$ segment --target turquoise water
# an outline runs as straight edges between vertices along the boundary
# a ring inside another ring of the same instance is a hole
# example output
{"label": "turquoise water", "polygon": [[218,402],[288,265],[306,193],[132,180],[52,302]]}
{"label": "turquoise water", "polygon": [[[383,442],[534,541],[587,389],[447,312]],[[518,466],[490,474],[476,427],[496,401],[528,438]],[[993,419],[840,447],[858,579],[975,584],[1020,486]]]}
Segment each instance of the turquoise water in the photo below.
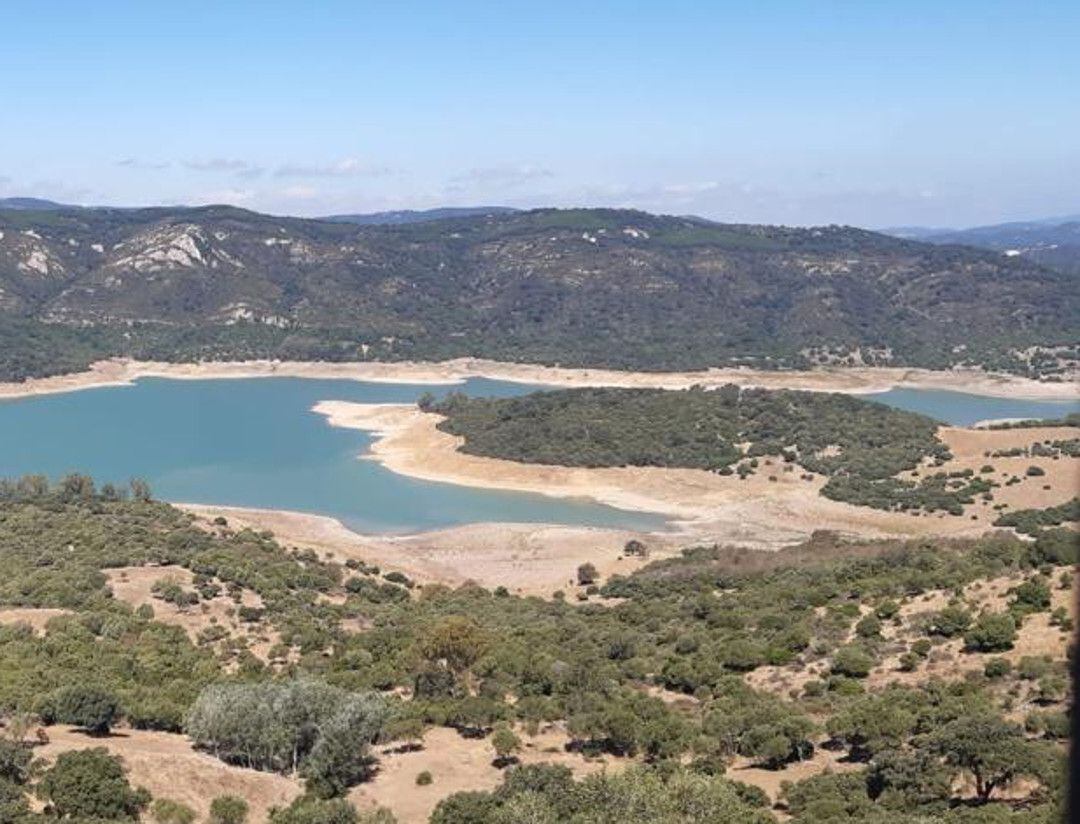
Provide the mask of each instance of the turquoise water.
{"label": "turquoise water", "polygon": [[885,392],[859,396],[902,409],[923,414],[952,425],[967,426],[983,420],[1010,418],[1037,419],[1055,419],[1080,410],[1080,400],[1066,401],[1038,401],[992,397],[938,390],[895,389]]}
{"label": "turquoise water", "polygon": [[437,395],[456,387],[477,395],[500,396],[518,394],[537,388],[478,379],[457,387],[285,378],[198,381],[141,379],[132,386],[100,388],[0,402],[0,478],[40,472],[55,477],[75,470],[102,480],[148,479],[156,497],[173,501],[294,510],[332,516],[359,532],[401,533],[482,521],[537,522],[650,529],[664,526],[659,515],[630,512],[589,502],[420,481],[395,474],[375,462],[356,459],[372,441],[365,432],[328,426],[325,417],[309,410],[317,401],[331,399],[373,403],[408,403],[428,390]]}
{"label": "turquoise water", "polygon": [[[0,477],[40,472],[56,477],[75,470],[102,479],[123,482],[134,476],[146,478],[159,498],[176,501],[295,510],[333,516],[357,531],[399,533],[481,521],[538,522],[651,529],[664,525],[660,516],[629,512],[588,502],[419,481],[394,474],[375,462],[356,459],[372,441],[366,432],[330,427],[324,417],[309,410],[318,400],[333,399],[372,403],[408,403],[429,389],[437,395],[458,387],[473,395],[508,396],[540,388],[475,378],[461,387],[358,383],[354,381],[287,378],[240,380],[139,380],[134,386],[104,388],[0,402]],[[899,390],[866,397],[958,424],[999,417],[1055,417],[1077,409],[1077,404],[1016,401],[952,393]]]}

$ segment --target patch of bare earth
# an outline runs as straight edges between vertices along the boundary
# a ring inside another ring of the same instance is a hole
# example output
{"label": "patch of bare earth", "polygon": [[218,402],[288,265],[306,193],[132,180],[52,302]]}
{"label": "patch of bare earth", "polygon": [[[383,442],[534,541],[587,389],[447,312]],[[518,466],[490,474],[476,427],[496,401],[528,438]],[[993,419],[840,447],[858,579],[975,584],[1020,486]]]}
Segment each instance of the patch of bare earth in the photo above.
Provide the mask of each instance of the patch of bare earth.
{"label": "patch of bare earth", "polygon": [[276,632],[264,622],[254,623],[240,622],[237,609],[242,606],[260,608],[263,603],[256,593],[243,589],[238,603],[224,593],[210,599],[201,599],[196,605],[181,607],[156,597],[152,590],[158,581],[174,581],[187,590],[193,589],[193,574],[188,570],[178,566],[164,565],[113,568],[105,571],[108,586],[116,598],[136,608],[147,604],[154,610],[154,620],[183,628],[193,642],[198,642],[200,634],[214,627],[222,627],[229,638],[243,640],[251,652],[264,660],[268,659],[270,649],[281,640]]}
{"label": "patch of bare earth", "polygon": [[24,624],[28,626],[36,633],[41,634],[46,630],[48,622],[57,617],[73,614],[68,610],[53,608],[6,608],[0,610],[0,625],[7,625]]}
{"label": "patch of bare earth", "polygon": [[[647,535],[623,530],[518,523],[475,524],[402,536],[364,536],[351,531],[334,518],[293,512],[184,504],[180,506],[195,515],[199,525],[212,530],[214,518],[224,517],[231,529],[271,530],[282,545],[313,550],[322,558],[339,562],[355,560],[379,567],[383,572],[398,571],[419,582],[457,586],[470,581],[490,589],[501,586],[519,595],[550,596],[555,590],[571,591],[577,567],[587,562],[594,564],[603,580],[615,573],[630,573],[651,560],[675,555],[684,541],[670,535]],[[632,538],[644,541],[650,549],[650,558],[623,557],[623,547]]]}
{"label": "patch of bare earth", "polygon": [[860,770],[864,765],[844,760],[844,753],[831,751],[817,746],[812,757],[801,761],[793,762],[778,770],[771,770],[753,766],[749,760],[741,757],[737,758],[728,768],[725,777],[757,787],[764,791],[775,805],[779,797],[783,782],[797,782],[826,772],[839,773]]}
{"label": "patch of bare earth", "polygon": [[[359,807],[385,806],[393,811],[401,824],[420,824],[426,821],[440,799],[460,791],[492,790],[502,782],[503,771],[493,766],[494,754],[489,739],[467,739],[449,728],[434,728],[425,734],[423,750],[380,755],[379,771],[372,780],[353,789],[348,797]],[[553,763],[568,766],[579,777],[606,769],[617,769],[628,763],[622,759],[609,758],[591,760],[565,750],[567,736],[559,726],[554,725],[533,737],[519,733],[524,746],[518,757],[522,763]],[[415,777],[424,770],[431,773],[434,782],[427,786],[417,786]]]}
{"label": "patch of bare earth", "polygon": [[244,798],[250,804],[250,822],[265,822],[272,806],[285,806],[303,791],[300,782],[284,776],[231,766],[207,754],[195,751],[184,736],[161,732],[121,729],[106,737],[91,737],[70,727],[55,726],[48,729],[49,743],[35,749],[35,756],[53,760],[63,751],[102,747],[123,758],[133,785],[146,787],[155,798],[165,798],[183,803],[195,810],[201,820],[206,820],[212,800],[219,795],[229,794]]}
{"label": "patch of bare earth", "polygon": [[[966,521],[982,529],[989,528],[1001,512],[993,507],[1004,504],[1006,512],[1021,509],[1049,507],[1065,503],[1080,493],[1080,458],[1040,456],[991,457],[992,453],[1018,448],[1029,448],[1038,442],[1076,439],[1080,430],[1074,427],[1058,427],[991,430],[944,427],[938,431],[939,438],[948,446],[953,458],[940,467],[920,469],[923,474],[971,470],[976,476],[1000,484],[992,490],[993,501],[978,501],[966,507],[962,518],[942,515],[932,516],[941,520]],[[1043,470],[1043,475],[1027,476],[1027,469],[1033,466]],[[981,473],[983,466],[993,466],[993,472]],[[1006,485],[1011,478],[1019,481]],[[910,472],[900,476],[910,478]]]}

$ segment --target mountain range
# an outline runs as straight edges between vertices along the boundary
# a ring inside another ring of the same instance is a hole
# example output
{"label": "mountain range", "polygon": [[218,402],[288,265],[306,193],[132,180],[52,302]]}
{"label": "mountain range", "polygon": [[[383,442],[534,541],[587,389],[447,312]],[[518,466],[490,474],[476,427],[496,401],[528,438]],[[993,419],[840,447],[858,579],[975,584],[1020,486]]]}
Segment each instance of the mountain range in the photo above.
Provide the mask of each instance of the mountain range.
{"label": "mountain range", "polygon": [[959,244],[994,250],[1010,256],[1022,256],[1043,265],[1073,274],[1080,274],[1080,214],[1034,221],[1011,222],[970,228],[961,230],[908,227],[886,230],[895,236],[938,244]]}
{"label": "mountain range", "polygon": [[1075,357],[1080,323],[1080,297],[1073,278],[1019,255],[914,241],[849,227],[796,228],[731,224],[610,209],[512,211],[499,209],[375,222],[346,216],[328,220],[275,217],[230,207],[124,209],[0,208],[0,374],[8,379],[75,369],[107,354],[173,360],[273,357],[301,359],[438,359],[467,356],[573,365],[663,370],[739,364],[781,368],[825,364],[884,364],[941,367],[964,363],[1030,374],[1057,374]]}

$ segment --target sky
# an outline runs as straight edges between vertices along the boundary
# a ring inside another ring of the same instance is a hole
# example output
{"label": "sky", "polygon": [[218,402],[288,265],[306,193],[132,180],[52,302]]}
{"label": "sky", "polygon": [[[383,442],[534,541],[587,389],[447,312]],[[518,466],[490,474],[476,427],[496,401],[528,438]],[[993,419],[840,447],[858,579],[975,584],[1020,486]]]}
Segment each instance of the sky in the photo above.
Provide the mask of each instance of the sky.
{"label": "sky", "polygon": [[231,204],[278,214],[305,215],[470,205],[630,207],[737,222],[957,227],[1080,212],[1080,3],[1069,1],[729,2],[673,0],[366,2],[144,2],[0,2],[0,196],[36,196],[89,205]]}

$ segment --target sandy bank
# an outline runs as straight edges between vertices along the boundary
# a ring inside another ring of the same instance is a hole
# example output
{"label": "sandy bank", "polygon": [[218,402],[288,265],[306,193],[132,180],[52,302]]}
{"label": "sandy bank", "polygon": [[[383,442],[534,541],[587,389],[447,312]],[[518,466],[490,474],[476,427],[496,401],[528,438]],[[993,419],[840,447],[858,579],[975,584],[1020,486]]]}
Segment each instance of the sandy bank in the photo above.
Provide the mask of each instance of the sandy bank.
{"label": "sandy bank", "polygon": [[557,590],[570,591],[576,568],[586,562],[594,563],[603,579],[617,572],[629,573],[646,563],[643,559],[621,557],[626,542],[632,538],[645,541],[651,550],[650,560],[671,556],[688,540],[688,536],[663,534],[651,535],[613,529],[522,523],[479,523],[403,536],[360,535],[333,518],[298,512],[190,504],[176,504],[196,516],[200,525],[211,529],[215,518],[224,517],[230,529],[270,530],[282,545],[314,550],[322,557],[342,563],[352,559],[379,566],[384,572],[398,571],[421,583],[438,583],[455,586],[471,581],[490,589],[500,586],[521,595],[549,596]]}
{"label": "sandy bank", "polygon": [[[459,585],[470,580],[489,588],[503,586],[519,594],[548,596],[558,589],[569,591],[576,566],[590,561],[603,577],[632,571],[644,561],[621,556],[626,541],[634,537],[649,545],[652,560],[673,555],[683,546],[716,542],[772,550],[804,540],[817,528],[865,538],[979,535],[990,529],[998,513],[991,502],[976,501],[961,518],[942,514],[915,516],[857,507],[824,498],[817,494],[825,479],[801,480],[798,473],[776,472],[777,481],[768,481],[768,468],[744,481],[700,471],[647,468],[579,469],[530,465],[466,455],[457,451],[458,439],[436,430],[438,416],[421,413],[413,406],[326,402],[318,406],[332,424],[374,431],[378,437],[367,458],[381,461],[392,470],[424,479],[561,496],[587,497],[630,508],[636,505],[680,519],[677,530],[653,533],[587,527],[513,523],[480,523],[402,536],[360,535],[330,517],[294,512],[178,503],[211,529],[214,517],[225,517],[231,529],[271,530],[284,545],[311,549],[338,562],[354,559],[404,573],[417,581]],[[994,465],[992,478],[1000,483],[993,503],[1006,503],[1013,509],[1062,503],[1077,493],[1079,460],[1023,457],[986,459],[985,452],[1029,445],[1037,440],[1075,436],[1075,430],[1061,429],[979,431],[944,427],[940,434],[955,456],[943,469],[951,471]],[[1045,476],[1027,477],[1027,466],[1042,466]],[[1020,481],[1007,487],[1004,482],[1015,475]]]}
{"label": "sandy bank", "polygon": [[[371,405],[327,400],[313,407],[333,425],[367,430],[377,436],[367,457],[378,461],[393,471],[419,479],[543,494],[556,497],[583,497],[621,508],[662,513],[675,520],[686,540],[709,541],[772,549],[807,538],[816,528],[865,537],[902,537],[932,534],[951,535],[979,534],[989,528],[997,514],[990,506],[975,506],[962,517],[887,512],[830,500],[818,494],[826,479],[820,475],[804,481],[801,471],[785,472],[781,460],[765,459],[760,471],[744,480],[699,470],[632,467],[592,469],[534,465],[465,454],[457,450],[462,440],[437,429],[438,415],[424,413],[409,405]],[[1046,464],[1047,475],[1036,484],[1031,478],[1008,490],[1007,502],[1014,506],[1058,503],[1076,493],[1075,459],[999,459],[998,473],[1020,473],[1033,463]],[[979,468],[985,463],[984,452],[1034,441],[1030,430],[975,431],[944,427],[940,433],[956,457],[943,470]],[[1075,431],[1040,430],[1040,440]]]}
{"label": "sandy bank", "polygon": [[935,370],[895,368],[838,368],[803,371],[763,371],[739,368],[681,372],[633,372],[605,369],[573,369],[465,358],[441,362],[366,362],[344,363],[268,361],[184,363],[180,364],[113,359],[95,363],[85,372],[28,380],[21,383],[0,383],[0,398],[12,398],[77,390],[91,387],[125,385],[141,377],[162,377],[178,379],[213,379],[267,377],[295,377],[348,379],[360,381],[433,384],[456,384],[473,377],[564,387],[593,386],[684,388],[694,385],[717,386],[729,383],[767,388],[783,388],[863,394],[898,388],[946,390],[987,396],[1052,400],[1075,400],[1080,397],[1080,386],[1076,383],[1046,383],[1016,376],[991,373],[973,369]]}

